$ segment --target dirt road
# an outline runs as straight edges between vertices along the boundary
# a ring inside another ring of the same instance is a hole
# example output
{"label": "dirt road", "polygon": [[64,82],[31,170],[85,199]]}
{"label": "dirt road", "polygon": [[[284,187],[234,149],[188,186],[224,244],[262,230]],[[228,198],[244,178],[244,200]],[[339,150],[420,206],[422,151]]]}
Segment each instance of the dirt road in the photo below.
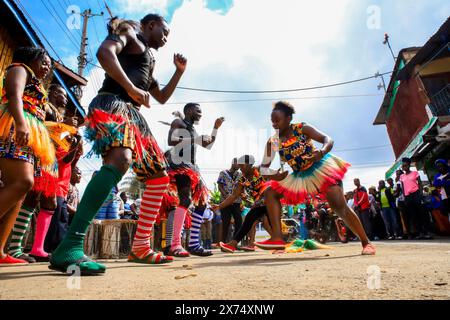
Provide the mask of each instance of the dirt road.
{"label": "dirt road", "polygon": [[424,242],[377,242],[378,254],[374,257],[360,257],[360,245],[356,243],[346,244],[332,244],[333,249],[327,250],[310,251],[298,254],[273,254],[263,251],[248,253],[225,254],[215,249],[214,256],[206,258],[194,257],[178,260],[169,265],[157,266],[145,266],[128,263],[124,260],[104,262],[108,268],[105,276],[83,277],[78,285],[77,280],[49,270],[45,264],[9,267],[0,267],[0,299],[180,299],[260,299],[289,300],[324,299],[450,299],[450,239]]}

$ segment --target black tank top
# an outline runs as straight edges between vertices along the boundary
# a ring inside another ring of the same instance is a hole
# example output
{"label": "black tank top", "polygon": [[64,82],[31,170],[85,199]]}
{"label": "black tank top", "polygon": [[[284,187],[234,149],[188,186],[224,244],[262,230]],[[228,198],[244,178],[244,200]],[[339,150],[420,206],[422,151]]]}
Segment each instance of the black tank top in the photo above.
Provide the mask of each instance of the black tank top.
{"label": "black tank top", "polygon": [[[186,125],[186,129],[189,133],[189,137],[191,140],[190,145],[187,146],[181,142],[166,152],[166,157],[168,161],[173,168],[189,166],[187,167],[196,167],[196,154],[197,146],[194,141],[198,136],[193,124],[183,119],[184,124]],[[177,157],[181,163],[176,163],[173,161],[173,157]],[[184,159],[184,151],[190,152],[190,156],[187,155]]]}
{"label": "black tank top", "polygon": [[[140,41],[144,44],[146,48],[144,52],[140,54],[130,54],[123,51],[118,55],[118,59],[125,73],[133,84],[138,88],[143,90],[148,91],[157,86],[157,82],[153,77],[153,71],[155,64],[155,60],[150,49],[141,35],[136,35]],[[133,101],[133,99],[129,96],[124,88],[106,73],[105,75],[105,79],[99,93],[110,93],[118,95],[123,99],[136,105],[140,104]],[[106,39],[118,42],[123,43],[118,35],[108,35]]]}
{"label": "black tank top", "polygon": [[[191,160],[190,158],[191,163],[195,165],[195,159],[197,155],[197,146],[194,141],[198,136],[197,132],[195,129],[193,124],[185,120],[182,121],[186,124],[186,128],[190,135],[192,140],[191,141]],[[183,151],[180,152],[183,153]],[[181,156],[183,156],[182,153]]]}

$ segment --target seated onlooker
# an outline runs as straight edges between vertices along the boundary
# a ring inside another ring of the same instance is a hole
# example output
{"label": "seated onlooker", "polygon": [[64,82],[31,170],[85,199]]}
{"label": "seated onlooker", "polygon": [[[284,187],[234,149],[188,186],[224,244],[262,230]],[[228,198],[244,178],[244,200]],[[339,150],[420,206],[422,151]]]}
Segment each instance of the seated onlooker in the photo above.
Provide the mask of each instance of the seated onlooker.
{"label": "seated onlooker", "polygon": [[442,209],[448,216],[450,221],[450,199],[449,201],[450,193],[450,167],[447,161],[442,159],[438,159],[435,163],[435,165],[439,173],[435,176],[433,184],[435,187],[439,187],[442,201]]}
{"label": "seated onlooker", "polygon": [[119,211],[119,215],[121,219],[133,219],[133,213],[131,208],[131,204],[128,203],[128,198],[126,192],[122,192],[120,195],[121,202],[120,203]]}
{"label": "seated onlooker", "polygon": [[435,228],[436,232],[442,235],[450,235],[450,223],[447,217],[447,213],[445,211],[442,199],[439,190],[436,189],[432,191],[431,197],[430,208],[433,219],[435,223]]}

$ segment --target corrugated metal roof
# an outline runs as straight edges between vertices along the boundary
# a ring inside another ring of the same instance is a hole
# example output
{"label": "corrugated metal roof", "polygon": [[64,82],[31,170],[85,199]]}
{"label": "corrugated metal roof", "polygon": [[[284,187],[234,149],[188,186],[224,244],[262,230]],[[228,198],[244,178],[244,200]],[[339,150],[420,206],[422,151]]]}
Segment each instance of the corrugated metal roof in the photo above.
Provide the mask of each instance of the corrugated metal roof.
{"label": "corrugated metal roof", "polygon": [[[425,63],[429,60],[433,58],[444,46],[450,42],[450,16],[446,21],[440,28],[427,42],[409,63],[405,67],[397,76],[397,80],[406,80],[413,76],[413,73],[415,66]],[[448,50],[444,50],[437,56],[434,58],[436,59],[447,56],[450,56],[450,49]]]}
{"label": "corrugated metal roof", "polygon": [[381,125],[386,123],[387,117],[387,113],[389,108],[390,102],[394,89],[394,85],[397,80],[397,74],[399,70],[402,60],[406,59],[420,51],[421,47],[411,47],[409,48],[405,48],[400,51],[398,55],[390,81],[385,95],[381,106],[373,124],[376,125]]}

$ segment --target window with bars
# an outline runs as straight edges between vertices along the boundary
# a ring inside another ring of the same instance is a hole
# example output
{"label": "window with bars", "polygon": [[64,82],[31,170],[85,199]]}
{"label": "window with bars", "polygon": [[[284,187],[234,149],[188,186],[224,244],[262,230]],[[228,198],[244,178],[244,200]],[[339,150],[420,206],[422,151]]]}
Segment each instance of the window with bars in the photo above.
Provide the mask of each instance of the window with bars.
{"label": "window with bars", "polygon": [[446,116],[450,115],[450,84],[447,84],[447,85],[435,94],[432,96],[431,101],[430,107],[434,115],[439,116]]}

